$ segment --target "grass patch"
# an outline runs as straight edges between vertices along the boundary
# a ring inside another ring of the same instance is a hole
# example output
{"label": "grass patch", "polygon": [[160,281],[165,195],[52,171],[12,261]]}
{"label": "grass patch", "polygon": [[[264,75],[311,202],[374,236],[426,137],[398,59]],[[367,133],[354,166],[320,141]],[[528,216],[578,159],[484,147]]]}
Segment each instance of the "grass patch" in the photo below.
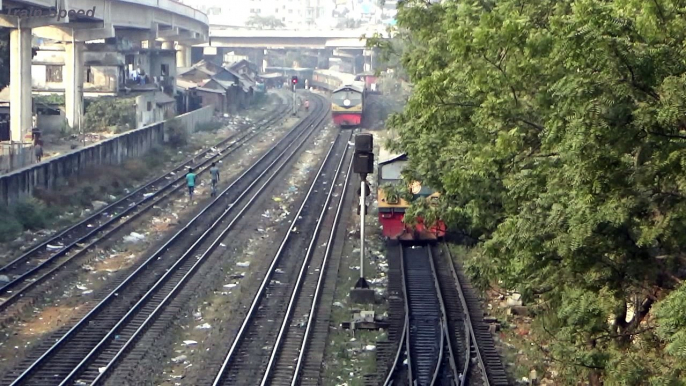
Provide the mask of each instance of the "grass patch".
{"label": "grass patch", "polygon": [[60,181],[57,187],[49,190],[39,187],[35,188],[33,196],[21,200],[10,207],[0,207],[0,216],[3,220],[0,224],[0,242],[5,243],[16,239],[25,231],[37,232],[45,229],[58,228],[70,225],[82,215],[89,214],[82,209],[91,207],[94,201],[112,202],[154,175],[160,174],[166,167],[165,163],[175,163],[177,159],[184,159],[187,155],[178,153],[179,149],[158,146],[151,149],[142,157],[129,160],[120,165],[105,165],[83,171],[78,177],[74,176]]}
{"label": "grass patch", "polygon": [[211,122],[201,123],[196,125],[196,131],[199,132],[215,132],[220,129],[224,127],[224,126],[221,122],[215,121],[209,121]]}

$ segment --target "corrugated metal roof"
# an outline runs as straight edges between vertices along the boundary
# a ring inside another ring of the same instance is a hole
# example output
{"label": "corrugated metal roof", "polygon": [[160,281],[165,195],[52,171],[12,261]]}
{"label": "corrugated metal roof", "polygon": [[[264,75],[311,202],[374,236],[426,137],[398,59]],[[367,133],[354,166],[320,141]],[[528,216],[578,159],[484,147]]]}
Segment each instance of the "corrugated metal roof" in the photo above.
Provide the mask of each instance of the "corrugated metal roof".
{"label": "corrugated metal roof", "polygon": [[174,103],[175,99],[164,93],[159,92],[161,93],[155,93],[154,99],[157,104],[163,104]]}

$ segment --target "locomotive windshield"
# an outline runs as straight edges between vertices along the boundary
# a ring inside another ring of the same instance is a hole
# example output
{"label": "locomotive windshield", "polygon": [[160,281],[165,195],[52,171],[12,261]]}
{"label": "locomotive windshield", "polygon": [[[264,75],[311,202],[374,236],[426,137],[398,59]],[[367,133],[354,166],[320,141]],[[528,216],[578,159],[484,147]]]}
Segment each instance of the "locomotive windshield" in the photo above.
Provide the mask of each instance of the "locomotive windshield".
{"label": "locomotive windshield", "polygon": [[359,93],[351,91],[342,91],[332,95],[332,101],[338,105],[344,105],[344,100],[349,100],[351,106],[353,106],[362,103],[362,95]]}

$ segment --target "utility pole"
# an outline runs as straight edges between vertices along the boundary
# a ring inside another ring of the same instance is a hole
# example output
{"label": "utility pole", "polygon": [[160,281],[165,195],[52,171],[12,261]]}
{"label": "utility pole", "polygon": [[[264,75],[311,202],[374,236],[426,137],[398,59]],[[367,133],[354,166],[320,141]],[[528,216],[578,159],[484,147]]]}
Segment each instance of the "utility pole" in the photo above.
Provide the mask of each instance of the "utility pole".
{"label": "utility pole", "polygon": [[366,197],[371,193],[366,179],[368,174],[372,174],[374,165],[373,140],[373,135],[366,133],[355,135],[355,151],[353,157],[353,171],[361,176],[360,187],[359,191],[360,199],[359,205],[360,223],[360,277],[352,290],[350,295],[352,300],[356,303],[373,303],[375,299],[374,291],[370,289],[365,277],[364,271],[365,261],[365,217],[367,213],[366,201]]}

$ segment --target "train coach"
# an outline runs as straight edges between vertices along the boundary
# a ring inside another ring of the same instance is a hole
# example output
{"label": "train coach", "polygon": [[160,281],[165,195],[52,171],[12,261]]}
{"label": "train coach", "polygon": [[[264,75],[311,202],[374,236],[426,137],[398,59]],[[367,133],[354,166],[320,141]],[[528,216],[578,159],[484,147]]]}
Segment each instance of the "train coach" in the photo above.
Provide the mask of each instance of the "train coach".
{"label": "train coach", "polygon": [[[411,204],[401,195],[389,191],[388,186],[398,188],[403,182],[401,174],[408,161],[407,154],[401,154],[379,162],[378,177],[378,216],[383,229],[383,235],[390,239],[404,241],[426,240],[428,241],[435,240],[445,237],[446,227],[444,222],[439,220],[427,227],[423,219],[418,218],[414,226],[410,226],[404,222],[405,213]],[[413,200],[427,197],[431,200],[437,200],[441,194],[426,186],[422,186],[420,182],[413,182],[409,188]]]}
{"label": "train coach", "polygon": [[364,82],[366,88],[368,93],[373,94],[381,94],[380,86],[378,82],[379,80],[377,76],[372,72],[365,72],[356,75],[355,78],[356,81]]}

